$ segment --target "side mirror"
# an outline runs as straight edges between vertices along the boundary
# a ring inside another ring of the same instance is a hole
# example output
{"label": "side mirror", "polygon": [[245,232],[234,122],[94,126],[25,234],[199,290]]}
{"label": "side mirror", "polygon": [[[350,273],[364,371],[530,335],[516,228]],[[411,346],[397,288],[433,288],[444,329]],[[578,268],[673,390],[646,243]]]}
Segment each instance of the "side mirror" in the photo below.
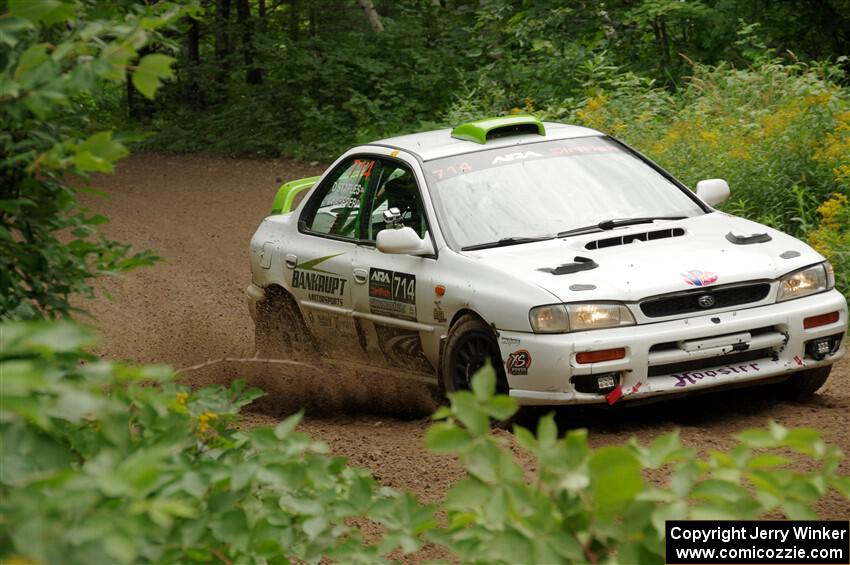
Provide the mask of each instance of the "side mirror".
{"label": "side mirror", "polygon": [[727,182],[722,179],[706,179],[698,182],[696,188],[696,193],[699,198],[711,206],[715,206],[726,200],[730,194],[730,190]]}
{"label": "side mirror", "polygon": [[409,227],[404,227],[397,229],[384,229],[377,233],[376,243],[377,249],[381,252],[389,254],[429,255],[434,253],[433,247],[429,238],[420,239],[415,230]]}

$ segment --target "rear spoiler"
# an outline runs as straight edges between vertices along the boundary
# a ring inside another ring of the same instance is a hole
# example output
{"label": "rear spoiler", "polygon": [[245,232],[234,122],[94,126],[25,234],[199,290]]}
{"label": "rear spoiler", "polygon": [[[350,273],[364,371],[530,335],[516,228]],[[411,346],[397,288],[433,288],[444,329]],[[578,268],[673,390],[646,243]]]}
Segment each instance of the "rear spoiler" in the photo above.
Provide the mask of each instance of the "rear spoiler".
{"label": "rear spoiler", "polygon": [[289,213],[292,210],[295,199],[297,195],[313,187],[321,176],[314,176],[287,182],[280,186],[274,199],[271,211],[272,215]]}

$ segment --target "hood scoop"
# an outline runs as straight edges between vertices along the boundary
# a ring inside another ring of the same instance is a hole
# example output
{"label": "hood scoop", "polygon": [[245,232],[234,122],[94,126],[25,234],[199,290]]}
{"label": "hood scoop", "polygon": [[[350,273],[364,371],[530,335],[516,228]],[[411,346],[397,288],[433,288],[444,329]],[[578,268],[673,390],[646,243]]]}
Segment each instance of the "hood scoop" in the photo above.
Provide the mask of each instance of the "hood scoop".
{"label": "hood scoop", "polygon": [[590,258],[576,256],[573,261],[574,262],[563,264],[555,268],[540,268],[539,271],[557,275],[571,274],[577,272],[591,270],[597,268],[598,264]]}
{"label": "hood scoop", "polygon": [[772,237],[766,233],[759,233],[748,235],[749,236],[734,234],[730,231],[725,236],[728,241],[736,245],[745,245],[768,242],[772,240]]}
{"label": "hood scoop", "polygon": [[638,233],[632,233],[620,236],[606,238],[588,242],[585,246],[586,249],[591,250],[617,246],[627,244],[636,241],[650,241],[667,238],[683,236],[686,231],[682,228],[677,227]]}

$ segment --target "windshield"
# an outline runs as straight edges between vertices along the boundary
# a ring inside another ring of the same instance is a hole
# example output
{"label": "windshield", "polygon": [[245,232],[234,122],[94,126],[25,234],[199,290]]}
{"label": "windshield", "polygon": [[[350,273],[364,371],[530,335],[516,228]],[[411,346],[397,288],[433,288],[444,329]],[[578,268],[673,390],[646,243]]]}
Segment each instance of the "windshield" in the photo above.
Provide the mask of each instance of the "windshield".
{"label": "windshield", "polygon": [[681,189],[649,165],[611,139],[603,137],[585,137],[493,149],[426,162],[424,166],[441,227],[453,248],[464,248],[506,239],[551,237],[558,233],[608,220],[644,217],[687,217],[703,214],[701,207]]}

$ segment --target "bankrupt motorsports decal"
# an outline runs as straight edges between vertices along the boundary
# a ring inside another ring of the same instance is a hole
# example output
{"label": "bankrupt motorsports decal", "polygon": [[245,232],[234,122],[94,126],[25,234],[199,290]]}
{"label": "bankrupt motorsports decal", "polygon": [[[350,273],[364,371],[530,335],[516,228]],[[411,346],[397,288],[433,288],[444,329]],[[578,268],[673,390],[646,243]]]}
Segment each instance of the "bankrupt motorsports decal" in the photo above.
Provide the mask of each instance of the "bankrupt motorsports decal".
{"label": "bankrupt motorsports decal", "polygon": [[291,286],[295,289],[303,289],[308,291],[307,300],[320,303],[338,306],[343,305],[347,280],[334,273],[318,268],[320,264],[341,254],[336,254],[318,258],[296,265],[293,271]]}

